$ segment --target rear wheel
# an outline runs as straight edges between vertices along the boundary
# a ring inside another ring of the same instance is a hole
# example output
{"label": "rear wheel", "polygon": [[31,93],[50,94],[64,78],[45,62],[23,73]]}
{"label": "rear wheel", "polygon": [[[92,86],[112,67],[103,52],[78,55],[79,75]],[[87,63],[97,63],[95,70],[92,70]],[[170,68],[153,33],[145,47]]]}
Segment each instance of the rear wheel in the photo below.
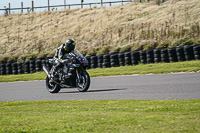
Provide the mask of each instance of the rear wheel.
{"label": "rear wheel", "polygon": [[51,93],[58,93],[59,92],[61,88],[58,84],[51,82],[50,81],[48,77],[46,79],[46,86],[47,90]]}
{"label": "rear wheel", "polygon": [[90,78],[89,74],[85,71],[81,73],[80,78],[82,78],[81,82],[80,80],[79,82],[78,78],[76,78],[76,85],[77,89],[81,92],[85,92],[89,89],[90,83]]}

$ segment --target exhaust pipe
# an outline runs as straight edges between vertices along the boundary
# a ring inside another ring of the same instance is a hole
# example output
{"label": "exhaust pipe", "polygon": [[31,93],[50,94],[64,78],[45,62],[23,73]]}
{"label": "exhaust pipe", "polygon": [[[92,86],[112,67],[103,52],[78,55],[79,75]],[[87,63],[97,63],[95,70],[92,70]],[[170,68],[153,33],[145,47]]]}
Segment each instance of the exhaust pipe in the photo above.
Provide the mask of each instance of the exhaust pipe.
{"label": "exhaust pipe", "polygon": [[49,75],[49,70],[45,67],[47,66],[43,66],[43,69],[46,74],[51,81],[57,84],[60,84],[58,82],[52,79],[50,73]]}
{"label": "exhaust pipe", "polygon": [[51,77],[49,73],[49,70],[45,67],[47,66],[43,66],[43,69],[46,74],[50,80]]}

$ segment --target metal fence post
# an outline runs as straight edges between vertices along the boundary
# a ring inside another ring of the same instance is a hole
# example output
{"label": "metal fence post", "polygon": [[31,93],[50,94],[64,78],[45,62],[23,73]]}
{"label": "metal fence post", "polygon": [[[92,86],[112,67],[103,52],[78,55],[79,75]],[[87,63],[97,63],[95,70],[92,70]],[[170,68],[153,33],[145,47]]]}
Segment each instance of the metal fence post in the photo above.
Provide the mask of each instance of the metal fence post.
{"label": "metal fence post", "polygon": [[83,0],[81,0],[81,8],[83,8]]}
{"label": "metal fence post", "polygon": [[64,0],[64,9],[66,9],[66,0]]}
{"label": "metal fence post", "polygon": [[10,11],[11,6],[9,2],[9,8],[8,6],[9,14],[11,14]]}
{"label": "metal fence post", "polygon": [[32,12],[34,12],[34,1],[32,1]]}
{"label": "metal fence post", "polygon": [[122,6],[123,4],[123,0],[121,0]]}
{"label": "metal fence post", "polygon": [[49,0],[48,1],[48,11],[50,11],[50,6],[49,8],[50,5]]}
{"label": "metal fence post", "polygon": [[101,8],[103,5],[103,0],[101,0]]}
{"label": "metal fence post", "polygon": [[21,2],[21,13],[23,13],[23,2]]}

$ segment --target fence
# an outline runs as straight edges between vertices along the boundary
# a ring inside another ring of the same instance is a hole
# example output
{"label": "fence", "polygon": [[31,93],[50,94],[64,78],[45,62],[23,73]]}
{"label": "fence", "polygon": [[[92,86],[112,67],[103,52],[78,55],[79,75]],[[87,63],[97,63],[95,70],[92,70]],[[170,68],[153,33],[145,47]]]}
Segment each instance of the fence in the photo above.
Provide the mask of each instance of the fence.
{"label": "fence", "polygon": [[31,7],[23,7],[23,2],[21,2],[21,7],[19,8],[11,8],[11,4],[9,2],[8,7],[9,8],[1,9],[0,10],[1,11],[5,11],[5,14],[11,14],[11,11],[17,10],[21,10],[21,14],[22,12],[23,14],[24,10],[27,10],[27,12],[34,12],[35,9],[47,9],[49,12],[51,8],[64,7],[65,10],[68,6],[68,10],[69,9],[74,6],[80,6],[78,7],[83,8],[85,6],[89,6],[91,9],[92,5],[100,5],[102,6],[107,4],[108,5],[109,3],[109,6],[112,6],[112,4],[117,3],[121,3],[123,5],[125,3],[131,2],[134,0],[125,0],[117,1],[107,2],[103,2],[103,0],[100,1],[102,2],[90,3],[84,3],[83,0],[81,0],[81,3],[79,4],[66,4],[66,0],[64,0],[64,4],[62,5],[55,5],[51,6],[49,1],[51,0],[48,0],[48,5],[46,6],[41,6],[35,7],[34,5],[34,1],[32,1],[32,3]]}
{"label": "fence", "polygon": [[[64,7],[65,10],[68,6],[68,10],[69,9],[74,6],[80,6],[78,7],[83,8],[85,6],[89,6],[91,9],[92,5],[100,5],[102,6],[107,5],[112,6],[112,4],[119,3],[121,3],[123,5],[125,3],[131,2],[133,1],[137,1],[141,3],[145,1],[148,2],[152,0],[123,0],[117,1],[107,2],[103,2],[103,0],[100,1],[102,2],[90,3],[84,3],[83,0],[81,0],[81,3],[79,4],[66,4],[66,0],[64,0],[64,4],[62,5],[58,5],[50,6],[50,0],[48,0],[48,4],[47,6],[43,6],[35,7],[34,5],[34,1],[32,1],[32,3],[31,7],[23,7],[23,2],[21,2],[21,7],[19,8],[11,8],[11,4],[9,2],[8,7],[9,8],[1,9],[0,10],[1,11],[5,11],[5,13],[6,15],[11,14],[11,11],[16,10],[21,10],[21,14],[22,12],[23,14],[24,10],[27,10],[27,12],[34,12],[35,9],[47,9],[49,12],[51,8]],[[159,4],[164,2],[167,0],[154,0]]]}

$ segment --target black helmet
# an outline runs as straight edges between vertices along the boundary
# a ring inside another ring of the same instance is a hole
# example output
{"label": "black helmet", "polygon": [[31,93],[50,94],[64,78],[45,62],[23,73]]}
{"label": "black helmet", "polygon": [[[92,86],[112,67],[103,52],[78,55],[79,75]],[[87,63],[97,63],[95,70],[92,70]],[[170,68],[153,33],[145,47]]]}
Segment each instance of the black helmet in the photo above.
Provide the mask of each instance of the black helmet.
{"label": "black helmet", "polygon": [[68,39],[67,41],[66,39],[65,45],[66,49],[70,50],[68,51],[71,52],[74,50],[76,44],[75,43],[72,39]]}

